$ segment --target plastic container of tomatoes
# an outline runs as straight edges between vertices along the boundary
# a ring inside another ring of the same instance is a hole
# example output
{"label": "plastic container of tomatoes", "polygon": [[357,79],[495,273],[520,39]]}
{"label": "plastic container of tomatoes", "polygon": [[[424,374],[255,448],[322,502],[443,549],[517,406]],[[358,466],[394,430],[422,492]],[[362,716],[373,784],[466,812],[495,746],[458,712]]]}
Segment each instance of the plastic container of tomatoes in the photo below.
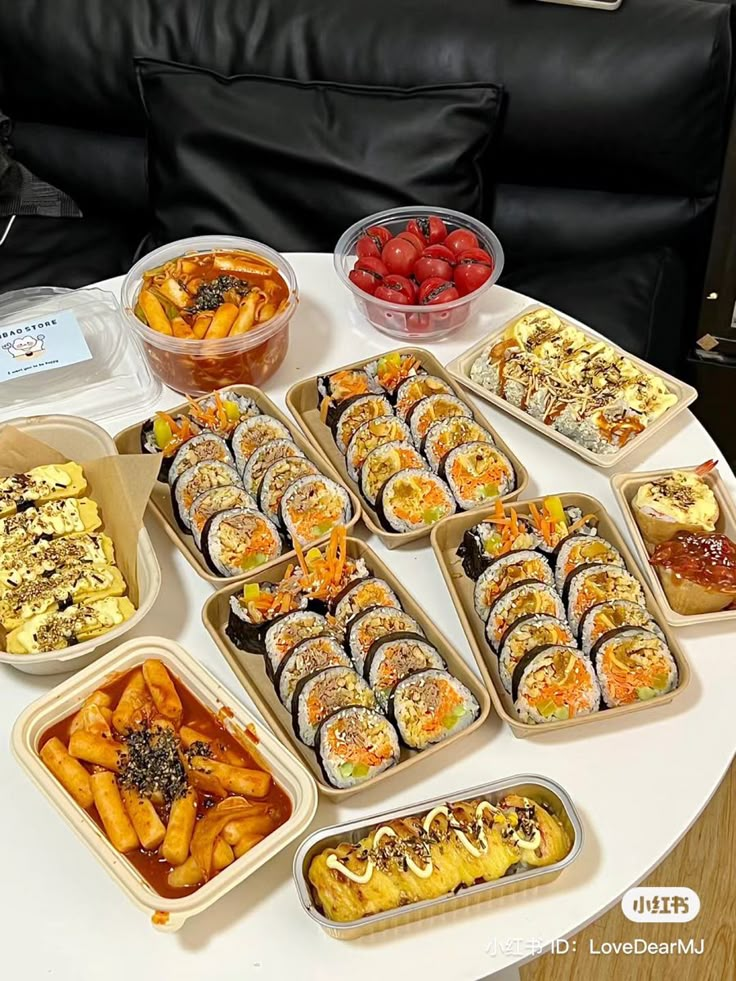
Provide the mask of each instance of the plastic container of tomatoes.
{"label": "plastic container of tomatoes", "polygon": [[463,327],[471,316],[477,300],[498,280],[504,265],[504,253],[499,239],[485,224],[470,216],[449,209],[410,206],[379,212],[359,221],[346,230],[335,247],[334,264],[337,275],[353,296],[358,313],[378,330],[400,340],[437,340]]}
{"label": "plastic container of tomatoes", "polygon": [[[196,396],[234,384],[262,385],[278,368],[286,356],[289,340],[289,325],[299,301],[297,281],[293,268],[280,253],[257,241],[233,236],[214,235],[185,238],[159,248],[142,257],[128,272],[122,285],[122,304],[127,324],[139,342],[153,372],[168,386],[178,392]],[[180,257],[232,251],[246,252],[271,265],[284,282],[288,294],[285,302],[275,316],[245,333],[213,339],[183,338],[157,332],[138,317],[135,312],[145,273]]]}

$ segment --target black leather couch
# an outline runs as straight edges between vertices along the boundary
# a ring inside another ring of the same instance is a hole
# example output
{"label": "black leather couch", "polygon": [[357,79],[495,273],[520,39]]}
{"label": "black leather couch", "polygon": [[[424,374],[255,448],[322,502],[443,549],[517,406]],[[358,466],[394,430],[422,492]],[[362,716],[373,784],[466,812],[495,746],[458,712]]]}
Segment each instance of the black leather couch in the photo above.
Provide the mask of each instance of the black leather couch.
{"label": "black leather couch", "polygon": [[507,93],[500,139],[489,156],[485,181],[494,189],[485,218],[499,234],[508,255],[503,283],[556,305],[606,332],[630,349],[678,372],[694,335],[731,106],[732,30],[729,5],[691,0],[625,0],[620,11],[607,13],[520,0],[382,0],[97,0],[16,0],[0,4],[0,108],[14,120],[11,143],[15,156],[37,174],[68,192],[84,211],[83,219],[18,218],[0,253],[0,290],[37,283],[77,285],[124,271],[148,225],[145,166],[145,124],[133,68],[133,56],[144,55],[209,67],[223,74],[254,73],[287,77],[407,86],[439,82],[478,81],[501,83]]}

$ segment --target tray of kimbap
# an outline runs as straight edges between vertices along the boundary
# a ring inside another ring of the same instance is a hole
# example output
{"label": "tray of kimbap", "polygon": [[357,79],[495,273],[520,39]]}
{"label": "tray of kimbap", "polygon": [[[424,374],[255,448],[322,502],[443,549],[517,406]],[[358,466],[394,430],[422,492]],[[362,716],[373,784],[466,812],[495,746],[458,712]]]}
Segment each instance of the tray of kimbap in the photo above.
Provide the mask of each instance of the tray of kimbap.
{"label": "tray of kimbap", "polygon": [[519,775],[377,814],[313,832],[298,847],[293,866],[296,889],[305,912],[330,936],[348,940],[553,881],[577,858],[583,845],[583,830],[575,808],[564,789],[554,782],[538,775]]}
{"label": "tray of kimbap", "polygon": [[683,652],[623,538],[600,502],[584,494],[570,493],[486,509],[450,519],[432,532],[432,545],[460,619],[496,709],[518,737],[575,726],[604,717],[616,717],[670,702],[689,685],[690,669]]}
{"label": "tray of kimbap", "polygon": [[618,465],[620,461],[668,423],[696,399],[698,390],[627,352],[596,331],[580,325],[550,309],[534,304],[466,351],[447,366],[448,372],[469,390],[597,466],[607,468]]}
{"label": "tray of kimbap", "polygon": [[345,796],[411,765],[423,756],[437,752],[481,725],[490,710],[489,696],[481,682],[417,603],[370,547],[337,528],[326,545],[298,551],[296,561],[285,560],[238,583],[220,589],[204,604],[203,621],[223,655],[266,719],[315,774],[321,791],[328,796]]}
{"label": "tray of kimbap", "polygon": [[150,498],[151,509],[171,539],[201,577],[218,586],[229,579],[240,578],[294,553],[295,544],[305,547],[328,538],[333,527],[354,525],[361,515],[358,497],[342,483],[335,470],[263,392],[253,386],[237,385],[175,407],[122,431],[114,438],[120,454],[159,454],[161,459],[159,477]]}
{"label": "tray of kimbap", "polygon": [[391,548],[428,536],[434,523],[458,510],[470,510],[497,500],[511,500],[523,492],[529,480],[526,468],[479,412],[473,408],[439,361],[428,350],[407,347],[386,353],[377,359],[360,361],[318,377],[309,378],[294,385],[286,395],[287,405],[314,444],[331,462],[347,484],[351,484],[361,496],[364,523]]}

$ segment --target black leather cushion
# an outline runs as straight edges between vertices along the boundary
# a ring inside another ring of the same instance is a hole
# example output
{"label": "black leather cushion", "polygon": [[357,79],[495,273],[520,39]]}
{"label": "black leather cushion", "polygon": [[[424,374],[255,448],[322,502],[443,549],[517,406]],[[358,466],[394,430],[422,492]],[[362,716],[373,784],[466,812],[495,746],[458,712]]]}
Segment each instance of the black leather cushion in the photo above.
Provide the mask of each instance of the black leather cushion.
{"label": "black leather cushion", "polygon": [[[89,216],[82,218],[55,218],[18,216],[15,220],[4,243],[0,248],[0,292],[34,286],[48,285],[76,288],[126,272],[130,266],[135,247],[142,234],[141,230],[106,218]],[[0,238],[6,223],[0,218]]]}
{"label": "black leather cushion", "polygon": [[685,275],[682,261],[671,249],[665,248],[630,255],[614,256],[604,260],[579,258],[573,261],[547,262],[520,267],[501,276],[501,284],[555,307],[585,323],[619,343],[622,347],[670,372],[678,372],[683,354],[684,287]]}
{"label": "black leather cushion", "polygon": [[249,76],[226,77],[197,68],[143,59],[138,64],[141,91],[149,120],[148,172],[152,209],[154,213],[153,238],[156,245],[193,234],[217,232],[250,236],[283,250],[331,250],[340,234],[356,220],[389,207],[416,204],[443,206],[480,216],[483,210],[481,167],[498,116],[502,92],[492,84],[414,87],[405,89]]}

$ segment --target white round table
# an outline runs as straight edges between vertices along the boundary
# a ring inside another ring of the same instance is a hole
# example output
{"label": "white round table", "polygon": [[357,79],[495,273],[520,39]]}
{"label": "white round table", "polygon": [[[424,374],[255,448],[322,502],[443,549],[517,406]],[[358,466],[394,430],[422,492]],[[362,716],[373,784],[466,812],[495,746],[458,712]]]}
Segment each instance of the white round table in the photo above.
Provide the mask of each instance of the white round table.
{"label": "white round table", "polygon": [[[441,794],[451,794],[482,782],[519,773],[540,773],[561,783],[578,807],[585,830],[584,848],[577,862],[551,885],[351,942],[329,939],[302,911],[290,876],[294,845],[175,935],[156,933],[27,779],[7,750],[0,755],[4,967],[8,977],[153,981],[157,979],[239,981],[245,977],[311,979],[331,976],[359,981],[391,976],[477,979],[529,958],[555,939],[570,935],[598,916],[654,868],[694,822],[723,777],[735,750],[736,734],[732,724],[736,661],[728,643],[733,631],[725,624],[679,631],[694,677],[688,691],[673,703],[627,719],[607,720],[579,729],[519,740],[494,716],[467,740],[342,805],[321,802],[312,828]],[[329,255],[292,255],[303,297],[293,323],[288,358],[265,389],[281,406],[287,387],[299,379],[400,345],[369,327],[353,325],[348,294],[336,280]],[[179,641],[247,705],[248,699],[202,626],[199,612],[211,588],[195,575],[154,521],[146,520],[164,575],[158,601],[137,632],[141,635],[161,634]],[[624,529],[609,486],[610,472],[594,468],[486,403],[481,407],[531,472],[527,496],[579,490],[600,499]],[[370,541],[473,666],[472,656],[428,544],[388,552],[377,539]],[[626,470],[692,465],[721,454],[700,424],[686,411],[625,463]],[[495,286],[484,299],[480,315],[455,337],[430,346],[444,364],[529,302],[527,298]],[[62,679],[29,676],[2,665],[2,742],[7,748],[14,719],[26,705]],[[107,426],[112,434],[139,420],[131,414]],[[722,461],[719,467],[732,493],[736,493],[734,476]],[[166,390],[159,407],[176,404],[180,397]],[[100,285],[117,291],[118,280]]]}

